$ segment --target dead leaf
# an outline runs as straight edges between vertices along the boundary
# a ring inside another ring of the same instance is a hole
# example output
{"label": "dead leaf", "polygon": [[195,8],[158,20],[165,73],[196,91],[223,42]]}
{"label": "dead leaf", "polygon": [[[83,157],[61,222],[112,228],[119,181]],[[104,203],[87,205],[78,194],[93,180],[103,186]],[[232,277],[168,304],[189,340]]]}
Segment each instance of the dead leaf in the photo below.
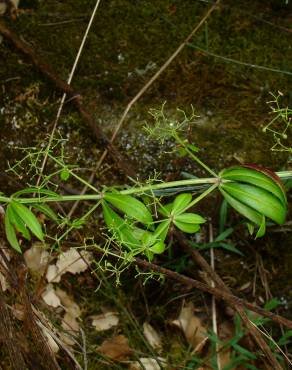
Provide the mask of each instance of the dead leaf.
{"label": "dead leaf", "polygon": [[79,273],[85,271],[91,263],[92,259],[92,254],[86,251],[82,251],[78,252],[75,248],[70,248],[69,250],[59,255],[58,260],[56,264],[58,270],[62,275],[67,272],[69,272],[73,274]]}
{"label": "dead leaf", "polygon": [[63,328],[64,329],[69,332],[78,332],[80,327],[78,321],[75,319],[77,318],[71,315],[71,314],[66,312],[62,320],[62,324],[61,325]]}
{"label": "dead leaf", "polygon": [[59,351],[59,346],[53,338],[49,332],[45,327],[42,327],[42,330],[45,337],[47,338],[49,347],[50,347],[53,352],[56,353]]}
{"label": "dead leaf", "polygon": [[56,289],[56,294],[60,299],[62,305],[66,312],[75,318],[79,317],[81,315],[81,311],[77,303],[63,290],[59,288]]}
{"label": "dead leaf", "polygon": [[56,265],[54,264],[50,265],[49,265],[47,270],[46,277],[46,278],[49,283],[56,282],[60,282],[61,280],[61,274],[60,274],[58,269]]}
{"label": "dead leaf", "polygon": [[97,331],[102,331],[110,329],[118,325],[119,321],[118,313],[113,311],[109,311],[99,315],[95,315],[91,316],[92,321],[92,325],[94,326]]}
{"label": "dead leaf", "polygon": [[161,365],[162,367],[166,366],[166,362],[165,359],[158,357],[158,362],[156,359],[150,358],[139,358],[140,363],[137,361],[131,363],[129,369],[132,370],[161,370]]}
{"label": "dead leaf", "polygon": [[151,346],[152,347],[157,350],[161,350],[162,348],[161,338],[157,332],[149,323],[145,322],[143,325],[143,333],[148,342]]}
{"label": "dead leaf", "polygon": [[11,308],[13,314],[16,319],[20,321],[23,321],[25,317],[25,309],[23,305],[19,303],[15,303]]}
{"label": "dead leaf", "polygon": [[133,352],[131,348],[129,346],[128,339],[123,335],[118,335],[108,340],[105,340],[97,350],[98,352],[111,359],[118,362],[126,360],[132,353]]}
{"label": "dead leaf", "polygon": [[37,242],[33,244],[31,248],[26,251],[25,250],[24,257],[25,261],[28,268],[32,271],[37,273],[41,275],[45,272],[45,270],[49,261],[49,255],[48,251],[45,250],[43,244],[39,242]]}
{"label": "dead leaf", "polygon": [[8,282],[7,281],[6,277],[0,272],[0,282],[3,293],[4,292],[10,287]]}
{"label": "dead leaf", "polygon": [[59,298],[56,294],[56,293],[52,284],[48,284],[45,291],[41,295],[46,304],[55,308],[60,306],[61,304],[61,302]]}
{"label": "dead leaf", "polygon": [[183,331],[186,338],[189,344],[193,346],[195,352],[200,352],[206,343],[208,339],[207,330],[203,325],[200,318],[194,314],[194,308],[192,303],[189,303],[183,307],[181,311],[177,320],[172,321],[172,324],[177,326]]}

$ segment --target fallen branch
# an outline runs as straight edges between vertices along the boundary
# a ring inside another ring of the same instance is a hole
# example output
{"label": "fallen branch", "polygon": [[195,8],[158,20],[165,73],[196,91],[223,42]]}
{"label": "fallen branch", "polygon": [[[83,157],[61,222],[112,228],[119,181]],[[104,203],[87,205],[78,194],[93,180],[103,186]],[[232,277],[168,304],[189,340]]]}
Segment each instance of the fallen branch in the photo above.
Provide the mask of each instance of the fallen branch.
{"label": "fallen branch", "polygon": [[173,271],[160,266],[156,264],[152,263],[140,258],[136,258],[135,263],[140,267],[144,269],[149,270],[160,273],[164,275],[168,278],[176,281],[184,285],[195,288],[204,292],[214,295],[217,299],[232,303],[257,313],[274,321],[292,330],[292,321],[289,320],[281,316],[265,310],[240,298],[217,287],[212,287],[206,284]]}
{"label": "fallen branch", "polygon": [[74,104],[80,115],[92,131],[97,141],[103,148],[107,149],[112,158],[117,165],[127,176],[136,178],[136,172],[128,160],[122,155],[111,141],[107,137],[98,125],[93,117],[84,106],[82,100],[82,96],[78,93],[68,84],[64,80],[58,76],[50,65],[42,60],[34,51],[32,48],[25,43],[12,31],[7,27],[3,21],[0,21],[0,33],[15,46],[17,50],[18,50],[30,59],[35,66],[60,90],[68,95],[73,104]]}
{"label": "fallen branch", "polygon": [[[232,300],[229,300],[228,303],[240,316],[244,324],[257,344],[258,344],[274,369],[282,369],[282,368],[277,361],[270,348],[255,325],[252,324],[245,311],[242,305]],[[174,233],[178,242],[183,248],[187,253],[190,253],[191,257],[209,276],[218,288],[227,293],[232,294],[230,290],[223,281],[220,277],[209,264],[201,255],[198,250],[192,248],[187,239],[181,232],[175,231]]]}

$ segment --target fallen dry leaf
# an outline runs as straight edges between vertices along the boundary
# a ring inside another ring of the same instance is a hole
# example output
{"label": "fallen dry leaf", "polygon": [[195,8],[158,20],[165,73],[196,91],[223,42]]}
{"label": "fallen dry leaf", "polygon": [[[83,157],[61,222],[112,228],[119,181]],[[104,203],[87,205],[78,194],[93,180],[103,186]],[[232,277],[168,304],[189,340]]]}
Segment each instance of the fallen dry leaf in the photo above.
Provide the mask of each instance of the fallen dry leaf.
{"label": "fallen dry leaf", "polygon": [[194,314],[194,308],[192,303],[189,303],[182,308],[180,313],[178,319],[172,321],[172,324],[177,326],[183,331],[186,338],[189,344],[191,344],[195,351],[196,352],[200,352],[208,339],[207,330],[203,325],[200,318]]}
{"label": "fallen dry leaf", "polygon": [[62,305],[66,312],[71,315],[71,316],[76,318],[80,316],[81,315],[81,311],[77,303],[63,290],[59,288],[56,289],[56,294],[60,299]]}
{"label": "fallen dry leaf", "polygon": [[128,339],[123,335],[118,335],[108,340],[105,340],[97,350],[100,353],[114,361],[120,362],[125,360],[132,354],[132,350],[129,346]]}
{"label": "fallen dry leaf", "polygon": [[58,269],[56,265],[54,264],[50,265],[49,265],[47,270],[46,277],[46,278],[49,283],[56,282],[60,282],[61,280],[61,274],[60,274]]}
{"label": "fallen dry leaf", "polygon": [[0,272],[0,282],[3,293],[4,292],[9,288],[9,285],[5,276]]}
{"label": "fallen dry leaf", "polygon": [[102,331],[110,329],[118,325],[119,321],[118,313],[113,311],[109,311],[99,315],[95,315],[91,316],[92,321],[92,325],[94,326],[97,331]]}
{"label": "fallen dry leaf", "polygon": [[58,345],[49,332],[45,327],[42,327],[42,330],[45,337],[47,338],[48,344],[51,349],[54,353],[57,353],[59,351],[59,347]]}
{"label": "fallen dry leaf", "polygon": [[139,358],[140,363],[137,361],[131,363],[129,369],[132,370],[161,370],[161,365],[162,367],[166,366],[166,364],[165,359],[159,357],[158,360],[151,358]]}
{"label": "fallen dry leaf", "polygon": [[46,304],[55,308],[60,306],[61,304],[60,298],[56,295],[56,293],[52,284],[48,284],[45,291],[41,295]]}
{"label": "fallen dry leaf", "polygon": [[11,308],[12,312],[14,316],[17,320],[22,321],[25,319],[25,308],[22,304],[18,303],[15,303]]}
{"label": "fallen dry leaf", "polygon": [[72,332],[78,332],[80,327],[78,322],[76,319],[76,317],[72,316],[70,313],[66,312],[62,320],[62,324],[61,325],[63,328],[64,329],[72,334]]}
{"label": "fallen dry leaf", "polygon": [[49,255],[48,251],[45,250],[43,244],[39,242],[37,242],[33,244],[31,248],[26,251],[25,250],[24,257],[25,261],[28,268],[32,271],[37,273],[41,275],[44,273],[48,263],[50,255]]}
{"label": "fallen dry leaf", "polygon": [[69,272],[73,274],[79,273],[85,271],[91,263],[92,259],[92,254],[86,251],[79,251],[79,252],[74,248],[70,248],[69,250],[59,255],[56,265],[59,272],[62,274]]}
{"label": "fallen dry leaf", "polygon": [[161,350],[162,346],[161,339],[158,333],[157,332],[149,323],[145,322],[143,325],[143,333],[148,342],[151,346],[152,347],[157,350]]}

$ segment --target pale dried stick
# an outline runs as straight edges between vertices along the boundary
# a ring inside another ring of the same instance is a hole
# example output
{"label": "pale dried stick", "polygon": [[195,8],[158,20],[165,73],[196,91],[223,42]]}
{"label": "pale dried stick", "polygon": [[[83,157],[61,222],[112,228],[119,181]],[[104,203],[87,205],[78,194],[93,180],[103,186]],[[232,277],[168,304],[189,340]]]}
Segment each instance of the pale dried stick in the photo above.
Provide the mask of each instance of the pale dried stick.
{"label": "pale dried stick", "polygon": [[[159,69],[133,98],[129,103],[123,113],[121,118],[118,123],[114,131],[110,140],[110,143],[113,143],[127,116],[127,115],[132,107],[148,89],[157,79],[162,73],[172,62],[178,55],[183,49],[195,34],[201,27],[205,22],[218,5],[221,0],[217,0],[209,9],[200,21],[179,47],[175,51],[166,61]],[[108,153],[108,149],[105,149],[100,158],[97,164],[88,181],[90,183],[93,181],[95,173],[100,167],[103,161]],[[69,212],[68,217],[71,217],[78,205],[80,201],[76,201]],[[86,192],[87,188],[85,185],[81,192],[82,196]]]}
{"label": "pale dried stick", "polygon": [[[77,66],[82,52],[87,38],[99,5],[101,0],[97,0],[89,21],[85,32],[81,43],[77,54],[73,65],[66,84],[70,85],[71,83]],[[39,186],[41,178],[47,161],[48,155],[48,151],[50,150],[57,126],[67,95],[68,94],[64,93],[61,100],[57,113],[55,121],[51,132],[43,161],[40,169],[40,173],[38,177],[36,186]]]}
{"label": "pale dried stick", "polygon": [[[217,316],[216,299],[214,295],[212,295],[211,307],[212,309],[212,325],[213,331],[216,336],[218,336]],[[221,370],[220,354],[220,350],[219,345],[216,341],[216,361],[218,370]],[[214,249],[213,246],[210,250],[210,263],[211,267],[215,272],[215,260]],[[214,241],[212,224],[210,222],[209,227],[209,242],[211,243]],[[215,283],[212,279],[210,284],[213,288],[215,287]]]}

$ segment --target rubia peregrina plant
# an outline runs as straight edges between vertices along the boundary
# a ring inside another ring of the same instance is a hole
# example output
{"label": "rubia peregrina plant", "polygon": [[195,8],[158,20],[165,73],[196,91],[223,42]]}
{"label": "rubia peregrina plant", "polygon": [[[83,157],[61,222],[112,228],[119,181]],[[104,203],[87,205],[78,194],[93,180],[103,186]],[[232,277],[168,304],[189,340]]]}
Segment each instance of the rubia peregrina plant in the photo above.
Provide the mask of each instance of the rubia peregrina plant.
{"label": "rubia peregrina plant", "polygon": [[[96,207],[102,205],[105,224],[115,239],[120,245],[138,253],[144,253],[150,258],[155,254],[162,253],[165,249],[165,242],[169,229],[173,225],[184,232],[192,234],[198,232],[205,221],[204,216],[188,211],[217,188],[219,190],[229,205],[246,218],[251,232],[258,226],[257,237],[264,235],[267,218],[278,224],[283,224],[285,220],[287,211],[287,202],[284,188],[280,178],[291,176],[291,172],[281,172],[277,175],[262,167],[254,165],[241,165],[222,170],[216,177],[183,180],[150,184],[142,186],[137,186],[119,191],[115,189],[104,189],[97,193],[81,195],[61,195],[49,190],[37,188],[26,188],[8,197],[0,196],[0,203],[6,203],[5,226],[7,238],[12,247],[19,252],[21,251],[18,239],[19,235],[29,240],[32,234],[40,240],[45,238],[40,224],[30,207],[44,214],[54,221],[58,222],[58,216],[47,203],[80,200],[91,200],[96,202]],[[167,192],[161,197],[161,190],[176,189],[177,192],[191,186],[192,190],[178,194],[171,203],[164,204],[163,198],[167,196]],[[193,196],[197,186],[203,185],[208,186],[201,194]],[[160,191],[159,196],[154,195],[156,191]],[[154,197],[155,208],[151,201]]]}
{"label": "rubia peregrina plant", "polygon": [[[183,111],[183,119],[174,121],[165,116],[162,109],[151,111],[155,121],[154,128],[147,128],[148,133],[157,136],[160,131],[162,140],[169,138],[174,139],[177,144],[176,148],[180,154],[187,155],[203,168],[211,177],[203,178],[194,178],[169,182],[152,182],[144,185],[138,184],[122,190],[115,188],[104,188],[100,190],[89,184],[94,193],[81,195],[62,195],[42,187],[30,187],[17,192],[8,197],[0,194],[0,202],[6,204],[5,228],[8,241],[14,249],[21,253],[18,235],[29,240],[32,234],[40,240],[44,240],[44,235],[41,225],[31,209],[37,210],[56,222],[63,222],[48,204],[52,202],[75,201],[94,201],[92,208],[78,220],[78,226],[82,225],[90,214],[101,206],[105,223],[112,236],[113,240],[121,247],[125,248],[134,255],[142,252],[150,259],[156,254],[163,253],[166,247],[166,240],[170,227],[174,226],[186,233],[193,234],[199,231],[205,219],[202,215],[190,211],[193,207],[218,188],[227,203],[246,219],[251,235],[257,227],[256,237],[264,236],[266,228],[266,218],[278,224],[283,224],[285,220],[287,211],[287,201],[284,187],[280,178],[292,177],[292,171],[281,172],[276,174],[260,166],[252,164],[236,166],[222,170],[219,175],[199,159],[197,154],[198,148],[181,137],[181,131],[195,116],[193,111],[189,119]],[[71,176],[85,185],[86,181],[76,174],[73,167],[65,164],[63,152],[57,158],[49,151],[48,156],[60,168],[56,172],[64,182]],[[178,193],[171,202],[165,204],[164,197]],[[68,230],[75,227],[74,222]],[[62,237],[68,235],[67,230]]]}

